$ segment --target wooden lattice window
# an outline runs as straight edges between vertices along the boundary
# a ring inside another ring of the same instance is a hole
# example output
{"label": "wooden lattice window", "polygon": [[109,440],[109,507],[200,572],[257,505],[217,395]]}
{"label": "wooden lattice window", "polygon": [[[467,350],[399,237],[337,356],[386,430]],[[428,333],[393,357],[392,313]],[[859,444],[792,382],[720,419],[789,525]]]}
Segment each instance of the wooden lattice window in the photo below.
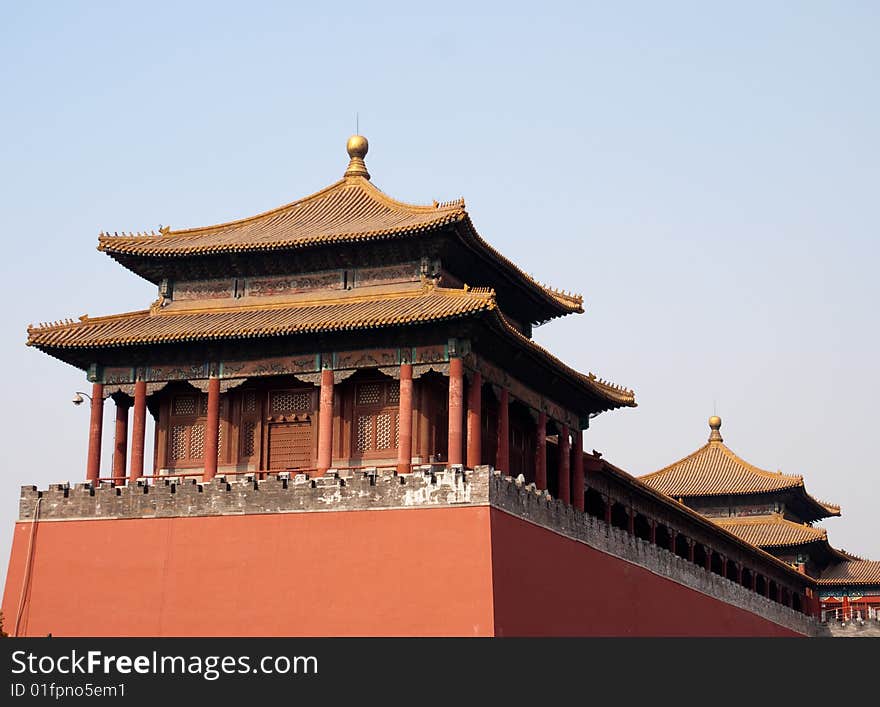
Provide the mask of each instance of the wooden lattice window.
{"label": "wooden lattice window", "polygon": [[352,447],[356,455],[375,455],[399,447],[399,381],[371,381],[357,383],[355,389],[355,423],[353,427]]}
{"label": "wooden lattice window", "polygon": [[[168,468],[195,466],[203,463],[206,430],[207,406],[207,394],[194,393],[173,395],[170,406],[170,420],[168,429],[167,464]],[[218,459],[222,457],[223,437],[222,423],[219,430],[218,449]],[[225,401],[221,400],[221,416]]]}

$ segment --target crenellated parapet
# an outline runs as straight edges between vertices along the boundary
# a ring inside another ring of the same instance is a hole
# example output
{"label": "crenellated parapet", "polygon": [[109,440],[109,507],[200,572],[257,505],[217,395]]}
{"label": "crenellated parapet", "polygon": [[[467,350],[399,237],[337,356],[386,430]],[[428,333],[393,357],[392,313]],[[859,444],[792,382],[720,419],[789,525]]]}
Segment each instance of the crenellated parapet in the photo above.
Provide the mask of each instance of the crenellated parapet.
{"label": "crenellated parapet", "polygon": [[265,479],[253,477],[235,481],[219,476],[209,482],[171,477],[156,484],[113,485],[109,483],[91,484],[54,484],[42,491],[33,486],[22,486],[19,520],[59,521],[70,520],[187,517],[253,514],[392,509],[488,503],[488,474],[426,465],[413,473],[399,475],[390,470],[367,470],[354,473],[330,473],[314,479],[304,474],[277,474]]}

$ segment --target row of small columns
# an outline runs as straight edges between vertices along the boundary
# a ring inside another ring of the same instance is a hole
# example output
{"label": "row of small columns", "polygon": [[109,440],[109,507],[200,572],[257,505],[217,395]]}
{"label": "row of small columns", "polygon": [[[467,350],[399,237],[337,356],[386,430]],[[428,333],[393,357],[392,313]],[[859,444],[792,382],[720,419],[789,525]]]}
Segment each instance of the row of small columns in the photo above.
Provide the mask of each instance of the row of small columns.
{"label": "row of small columns", "polygon": [[[466,458],[462,458],[464,434],[464,367],[462,358],[452,357],[449,364],[448,413],[448,465],[473,468],[483,463],[481,444],[482,378],[480,371],[473,372],[466,409],[467,439]],[[584,483],[581,430],[574,431],[574,470],[570,459],[572,447],[568,427],[561,424],[559,437],[558,496],[564,503],[573,503],[580,510],[584,510]],[[332,466],[334,375],[333,369],[322,369],[320,383],[317,472],[324,473]],[[220,379],[212,376],[208,381],[207,414],[204,447],[205,466],[203,479],[209,480],[216,476],[218,461],[220,390]],[[146,381],[136,381],[134,388],[134,406],[129,483],[134,483],[143,476],[146,420]],[[92,389],[90,425],[86,480],[97,484],[100,474],[104,389],[103,383],[94,383]],[[117,483],[125,482],[129,397],[116,397],[116,413],[112,479]],[[546,448],[547,412],[539,411],[536,426],[535,482],[538,489],[547,489]],[[411,421],[413,412],[413,364],[400,364],[399,421]],[[412,454],[412,425],[401,424],[399,435],[397,467],[398,473],[410,473]],[[509,392],[502,388],[499,398],[498,432],[500,440],[509,440]],[[509,443],[498,445],[495,467],[509,470]],[[571,471],[574,471],[574,489],[570,484]]]}
{"label": "row of small columns", "polygon": [[[705,557],[702,565],[706,572],[713,572],[712,561],[713,555],[720,559],[720,571],[716,574],[728,579],[729,561],[726,556],[714,550],[709,545],[697,543],[696,541],[671,527],[665,525],[669,539],[669,551],[678,556],[676,548],[679,541],[679,536],[683,537],[687,545],[687,561],[696,564],[696,549],[701,544]],[[759,572],[749,569],[750,580],[747,586],[743,583],[745,568],[741,563],[733,562],[736,572],[736,583],[758,593]],[[776,583],[776,602],[794,609],[794,595],[791,590]],[[801,613],[817,615],[819,610],[818,601],[807,589],[807,594],[802,596]],[[615,505],[619,505],[614,498],[603,493],[601,495],[604,507],[604,514],[602,519],[606,525],[612,526],[612,510]],[[626,510],[627,516],[627,526],[625,530],[632,536],[636,536],[635,520],[637,511],[630,505]],[[650,532],[648,540],[653,546],[658,544],[657,532],[658,522],[654,519],[650,519]],[[763,575],[764,584],[761,595],[771,599],[771,580]]]}
{"label": "row of small columns", "polygon": [[[146,381],[137,381],[134,386],[134,394],[131,451],[129,479],[133,482],[142,477],[144,471],[146,420]],[[91,399],[90,426],[87,459],[86,480],[96,484],[100,474],[100,463],[104,398],[104,387],[102,383],[93,383]],[[113,455],[112,478],[118,483],[124,482],[126,477],[128,427],[129,417],[129,405],[120,398],[116,398],[115,438]],[[215,439],[215,458],[217,443]],[[219,395],[219,380],[217,390]]]}

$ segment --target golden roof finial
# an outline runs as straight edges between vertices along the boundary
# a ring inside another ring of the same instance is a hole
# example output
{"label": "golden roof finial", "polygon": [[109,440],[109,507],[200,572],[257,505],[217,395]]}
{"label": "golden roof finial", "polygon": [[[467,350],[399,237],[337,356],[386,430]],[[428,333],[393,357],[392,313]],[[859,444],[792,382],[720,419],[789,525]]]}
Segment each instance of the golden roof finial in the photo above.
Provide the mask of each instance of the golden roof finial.
{"label": "golden roof finial", "polygon": [[346,177],[362,177],[369,180],[370,176],[365,165],[364,160],[369,148],[368,140],[364,137],[360,135],[353,135],[348,139],[346,148],[351,160],[344,175]]}
{"label": "golden roof finial", "polygon": [[709,437],[709,441],[715,441],[722,442],[723,439],[720,433],[720,429],[722,422],[720,416],[714,415],[709,418],[709,425],[712,430]]}

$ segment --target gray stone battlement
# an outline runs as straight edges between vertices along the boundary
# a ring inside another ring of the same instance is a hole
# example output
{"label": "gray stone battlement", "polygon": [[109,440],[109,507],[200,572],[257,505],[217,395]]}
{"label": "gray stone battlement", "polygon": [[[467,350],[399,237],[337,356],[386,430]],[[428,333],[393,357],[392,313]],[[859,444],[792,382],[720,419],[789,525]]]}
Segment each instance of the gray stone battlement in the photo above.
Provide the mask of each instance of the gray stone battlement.
{"label": "gray stone battlement", "polygon": [[179,517],[379,509],[488,503],[488,474],[426,466],[411,474],[399,475],[392,471],[365,471],[354,473],[331,473],[314,479],[306,475],[277,474],[261,480],[254,477],[229,480],[221,475],[205,483],[189,478],[168,477],[154,484],[141,483],[117,486],[110,483],[90,484],[54,484],[42,492],[34,486],[21,487],[19,520],[32,520],[37,512],[40,521],[99,519]]}
{"label": "gray stone battlement", "polygon": [[673,553],[627,533],[554,498],[547,493],[484,465],[471,470],[427,465],[402,476],[390,469],[352,472],[331,472],[315,479],[304,475],[277,474],[262,480],[252,477],[232,481],[220,476],[209,482],[169,477],[151,485],[140,483],[122,486],[110,484],[54,484],[42,492],[34,486],[21,487],[20,519],[45,521],[178,517],[468,506],[490,506],[635,565],[704,594],[759,615],[805,635],[829,635],[825,625],[682,558]]}

